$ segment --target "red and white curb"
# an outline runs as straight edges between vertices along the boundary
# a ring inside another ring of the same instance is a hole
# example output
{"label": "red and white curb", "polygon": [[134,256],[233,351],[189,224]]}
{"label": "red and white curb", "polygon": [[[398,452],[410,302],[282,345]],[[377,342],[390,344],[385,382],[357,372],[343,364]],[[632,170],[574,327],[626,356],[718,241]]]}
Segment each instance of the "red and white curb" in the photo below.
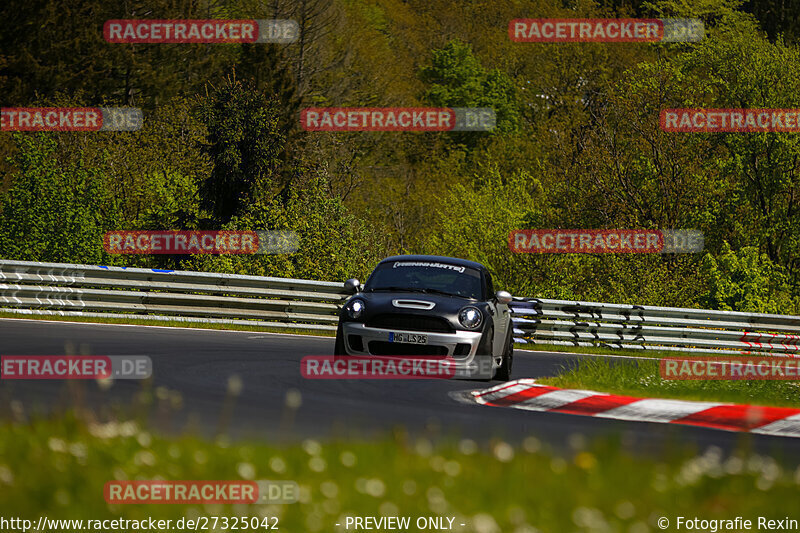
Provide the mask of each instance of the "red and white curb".
{"label": "red and white curb", "polygon": [[553,412],[621,420],[691,425],[732,431],[737,431],[779,436],[800,437],[800,409],[678,400],[629,397],[587,390],[565,389],[537,384],[534,379],[521,379],[483,390],[471,391],[472,399],[479,404],[498,407],[509,407],[527,410]]}

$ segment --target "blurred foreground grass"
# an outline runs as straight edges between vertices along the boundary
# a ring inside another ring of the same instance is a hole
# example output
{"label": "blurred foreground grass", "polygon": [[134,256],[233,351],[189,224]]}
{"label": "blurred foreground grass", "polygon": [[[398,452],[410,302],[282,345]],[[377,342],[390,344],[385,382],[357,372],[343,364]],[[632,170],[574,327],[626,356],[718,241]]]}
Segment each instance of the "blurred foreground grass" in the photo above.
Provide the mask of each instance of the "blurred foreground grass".
{"label": "blurred foreground grass", "polygon": [[621,364],[603,359],[587,359],[581,361],[575,366],[554,377],[539,379],[539,383],[558,387],[587,389],[610,393],[626,395],[706,401],[715,401],[772,406],[800,407],[800,383],[795,381],[759,380],[666,380],[661,378],[658,361],[639,360]]}
{"label": "blurred foreground grass", "polygon": [[[37,520],[40,514],[52,519],[171,518],[206,516],[278,516],[280,532],[336,532],[345,515],[372,516],[455,516],[456,531],[488,533],[513,532],[624,531],[634,533],[660,530],[655,522],[664,515],[674,524],[675,516],[713,518],[793,516],[800,482],[800,470],[767,456],[742,451],[725,455],[716,447],[698,453],[676,447],[665,457],[634,456],[612,441],[590,443],[576,434],[566,450],[548,450],[533,436],[517,447],[497,439],[483,446],[466,439],[435,444],[423,438],[410,438],[401,430],[381,441],[304,441],[282,446],[253,442],[231,443],[224,438],[214,441],[191,437],[165,438],[154,435],[132,421],[102,423],[84,422],[69,412],[52,419],[0,423],[0,515]],[[104,483],[116,479],[222,480],[249,479],[296,480],[300,486],[300,502],[286,505],[108,505],[103,498]]]}

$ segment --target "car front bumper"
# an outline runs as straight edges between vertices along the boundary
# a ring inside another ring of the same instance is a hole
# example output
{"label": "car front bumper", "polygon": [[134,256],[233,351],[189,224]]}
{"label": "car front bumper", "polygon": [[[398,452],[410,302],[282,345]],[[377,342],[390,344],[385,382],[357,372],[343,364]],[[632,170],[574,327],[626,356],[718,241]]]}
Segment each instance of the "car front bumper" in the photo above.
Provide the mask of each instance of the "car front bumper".
{"label": "car front bumper", "polygon": [[[456,365],[456,377],[465,377],[483,379],[491,379],[498,365],[491,355],[477,355],[483,335],[480,331],[457,331],[453,333],[439,333],[368,327],[358,322],[344,322],[342,325],[343,341],[347,355],[376,356],[389,355],[404,356],[390,351],[386,352],[388,347],[399,350],[408,349],[411,354],[418,356],[450,356]],[[416,334],[427,335],[427,343],[423,345],[408,343],[393,343],[389,341],[391,333]]]}

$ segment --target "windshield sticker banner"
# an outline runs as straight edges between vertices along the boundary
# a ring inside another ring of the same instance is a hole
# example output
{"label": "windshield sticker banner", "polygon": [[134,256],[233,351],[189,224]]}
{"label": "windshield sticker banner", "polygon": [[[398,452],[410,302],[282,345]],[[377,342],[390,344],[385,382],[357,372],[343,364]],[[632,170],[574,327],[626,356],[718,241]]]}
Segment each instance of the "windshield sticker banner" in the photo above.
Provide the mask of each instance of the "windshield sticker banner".
{"label": "windshield sticker banner", "polygon": [[465,271],[465,267],[446,264],[442,263],[422,262],[394,262],[393,268],[413,266],[421,267],[434,268],[439,268],[453,270],[462,273]]}

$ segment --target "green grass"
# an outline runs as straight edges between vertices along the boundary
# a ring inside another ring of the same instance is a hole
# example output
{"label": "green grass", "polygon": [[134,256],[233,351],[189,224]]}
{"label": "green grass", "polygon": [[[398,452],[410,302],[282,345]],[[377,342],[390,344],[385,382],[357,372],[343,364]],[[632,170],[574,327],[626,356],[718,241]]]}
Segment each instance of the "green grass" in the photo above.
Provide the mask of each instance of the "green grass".
{"label": "green grass", "polygon": [[[515,344],[515,349],[521,350],[540,351],[554,351],[570,353],[608,355],[657,358],[674,357],[688,354],[676,351],[648,349],[646,350],[640,349],[621,349],[592,346],[583,347],[579,346],[553,345],[538,344],[534,345],[530,344]],[[720,355],[730,354],[730,352],[722,352],[721,350]]]}
{"label": "green grass", "polygon": [[800,383],[795,381],[755,380],[666,380],[661,378],[657,361],[639,361],[622,363],[599,359],[580,361],[576,366],[557,376],[538,380],[540,383],[565,388],[579,388],[624,395],[710,401],[762,405],[800,407]]}
{"label": "green grass", "polygon": [[335,337],[335,331],[299,329],[293,328],[274,328],[234,324],[218,324],[198,323],[167,320],[158,320],[115,318],[71,316],[47,315],[32,315],[4,312],[0,312],[0,318],[55,321],[89,323],[116,324],[173,327],[220,330],[244,331],[295,334]]}
{"label": "green grass", "polygon": [[[55,419],[0,423],[0,500],[4,517],[65,519],[147,518],[168,519],[203,516],[278,516],[280,532],[311,533],[345,531],[333,525],[348,516],[455,516],[456,532],[513,533],[585,531],[659,531],[655,520],[664,515],[674,523],[676,516],[719,518],[795,515],[800,472],[772,458],[742,451],[726,457],[715,447],[697,454],[676,444],[664,446],[670,452],[659,460],[631,454],[613,442],[588,443],[578,435],[570,439],[570,446],[554,454],[532,436],[516,447],[497,439],[486,446],[459,439],[436,443],[398,431],[392,436],[374,442],[337,440],[330,442],[304,441],[285,446],[256,442],[209,441],[190,436],[168,439],[147,431],[134,422],[84,423],[70,413]],[[181,480],[225,480],[248,479],[295,480],[300,486],[300,503],[281,505],[108,505],[103,498],[103,486],[110,479],[155,479]]]}

